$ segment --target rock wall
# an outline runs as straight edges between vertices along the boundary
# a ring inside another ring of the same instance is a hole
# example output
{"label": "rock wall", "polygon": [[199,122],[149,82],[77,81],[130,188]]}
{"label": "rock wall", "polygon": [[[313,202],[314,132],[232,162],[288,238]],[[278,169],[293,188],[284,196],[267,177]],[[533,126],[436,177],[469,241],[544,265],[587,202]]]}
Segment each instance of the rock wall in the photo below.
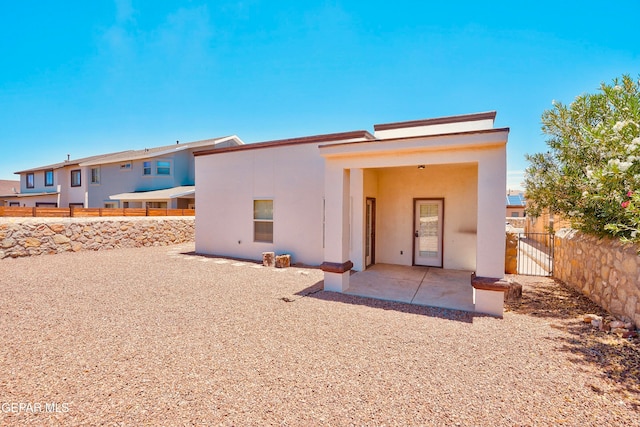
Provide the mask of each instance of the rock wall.
{"label": "rock wall", "polygon": [[195,217],[119,217],[107,218],[0,218],[0,258],[29,256],[86,250],[103,250],[128,247],[161,246],[194,241]]}
{"label": "rock wall", "polygon": [[506,232],[506,241],[505,264],[505,274],[517,274],[517,266],[518,244],[518,234],[511,232]]}
{"label": "rock wall", "polygon": [[506,222],[510,224],[512,227],[516,228],[520,228],[524,229],[525,227],[526,222],[527,218],[525,217],[506,217]]}
{"label": "rock wall", "polygon": [[633,322],[640,327],[640,257],[637,252],[640,248],[634,245],[624,244],[615,239],[593,237],[571,229],[562,229],[555,234],[554,276],[576,289],[613,314]]}

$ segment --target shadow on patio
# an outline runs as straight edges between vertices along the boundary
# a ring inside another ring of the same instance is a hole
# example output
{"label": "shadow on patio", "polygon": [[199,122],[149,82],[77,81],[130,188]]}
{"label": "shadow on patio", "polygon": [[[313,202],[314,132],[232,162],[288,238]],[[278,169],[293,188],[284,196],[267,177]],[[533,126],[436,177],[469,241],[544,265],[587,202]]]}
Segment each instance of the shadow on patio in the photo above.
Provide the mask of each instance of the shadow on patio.
{"label": "shadow on patio", "polygon": [[471,272],[436,268],[382,264],[377,264],[364,271],[353,273],[350,278],[350,285],[346,293],[324,292],[324,285],[322,281],[295,294],[326,300],[366,306],[461,321],[471,323],[474,317],[485,315],[474,312],[473,289],[470,283]]}

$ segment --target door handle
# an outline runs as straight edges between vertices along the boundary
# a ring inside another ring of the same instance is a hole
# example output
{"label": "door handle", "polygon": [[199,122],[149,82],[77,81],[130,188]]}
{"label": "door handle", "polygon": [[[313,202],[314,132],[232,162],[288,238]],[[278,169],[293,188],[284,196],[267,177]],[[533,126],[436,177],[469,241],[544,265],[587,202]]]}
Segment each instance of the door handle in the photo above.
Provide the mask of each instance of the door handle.
{"label": "door handle", "polygon": [[414,234],[414,235],[416,238],[419,237],[419,232],[417,229]]}

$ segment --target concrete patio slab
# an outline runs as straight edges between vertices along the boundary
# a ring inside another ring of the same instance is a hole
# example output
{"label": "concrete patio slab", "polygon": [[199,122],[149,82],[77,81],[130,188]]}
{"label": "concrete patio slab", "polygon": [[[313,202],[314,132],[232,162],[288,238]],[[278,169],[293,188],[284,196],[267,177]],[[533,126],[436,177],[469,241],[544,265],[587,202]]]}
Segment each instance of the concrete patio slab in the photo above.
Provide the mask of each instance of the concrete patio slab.
{"label": "concrete patio slab", "polygon": [[384,300],[394,301],[426,306],[455,309],[474,312],[473,295],[473,289],[470,284],[470,276],[471,272],[465,271],[413,266],[406,266],[387,264],[375,264],[366,270],[353,274],[350,278],[350,285],[346,292],[348,294]]}
{"label": "concrete patio slab", "polygon": [[466,311],[475,311],[473,300],[473,289],[470,283],[470,278],[471,272],[456,270],[447,270],[430,268],[425,276],[412,302],[414,304],[461,310]]}

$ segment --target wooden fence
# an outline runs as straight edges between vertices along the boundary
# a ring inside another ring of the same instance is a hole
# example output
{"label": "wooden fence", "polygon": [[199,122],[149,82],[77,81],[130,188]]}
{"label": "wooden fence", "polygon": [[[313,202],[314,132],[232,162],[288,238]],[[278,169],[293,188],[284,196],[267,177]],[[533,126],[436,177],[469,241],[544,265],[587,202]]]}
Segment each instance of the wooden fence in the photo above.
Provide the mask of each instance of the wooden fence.
{"label": "wooden fence", "polygon": [[0,206],[0,217],[103,217],[126,216],[195,216],[195,209],[175,209],[153,208],[81,208],[77,207],[63,208],[41,207],[30,207]]}

